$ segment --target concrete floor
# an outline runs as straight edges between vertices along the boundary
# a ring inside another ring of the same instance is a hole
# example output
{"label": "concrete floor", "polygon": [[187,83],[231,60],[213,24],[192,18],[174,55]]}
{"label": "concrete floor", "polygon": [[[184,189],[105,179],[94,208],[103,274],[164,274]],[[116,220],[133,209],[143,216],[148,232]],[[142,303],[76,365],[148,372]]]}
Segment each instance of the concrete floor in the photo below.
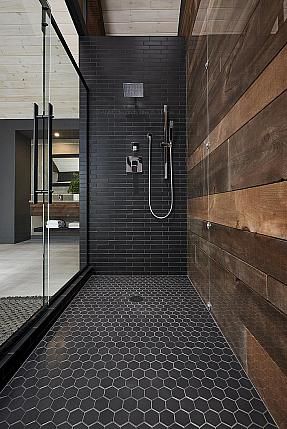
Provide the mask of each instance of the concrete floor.
{"label": "concrete floor", "polygon": [[[33,238],[31,240],[15,244],[0,244],[0,297],[27,296],[43,296],[42,275],[42,242],[40,238]],[[52,237],[50,248],[50,280],[49,289],[44,294],[52,296],[79,270],[79,239],[76,235],[71,237]]]}

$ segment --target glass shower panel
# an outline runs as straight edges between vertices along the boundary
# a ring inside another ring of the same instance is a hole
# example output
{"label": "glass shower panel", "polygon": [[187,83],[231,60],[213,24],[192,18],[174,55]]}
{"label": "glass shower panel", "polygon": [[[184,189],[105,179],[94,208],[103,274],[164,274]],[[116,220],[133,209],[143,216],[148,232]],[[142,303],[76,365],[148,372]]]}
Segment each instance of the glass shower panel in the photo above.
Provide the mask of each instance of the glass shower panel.
{"label": "glass shower panel", "polygon": [[[43,122],[36,117],[43,114],[43,79],[42,75],[44,58],[42,24],[42,8],[39,0],[17,0],[0,2],[0,128],[1,135],[0,152],[0,192],[1,198],[0,231],[0,346],[43,305],[43,267],[44,247],[43,221],[44,209],[42,195],[35,192],[40,189],[43,177],[43,139],[44,135]],[[38,123],[38,132],[34,139],[35,122]]]}
{"label": "glass shower panel", "polygon": [[210,0],[207,12],[208,74],[207,83],[208,123],[209,145],[207,157],[208,199],[208,220],[210,221],[206,246],[209,257],[209,284],[211,309],[228,340],[241,358],[241,362],[245,362],[245,328],[240,317],[240,302],[236,299],[239,280],[241,276],[240,269],[240,263],[233,254],[229,252],[227,236],[228,232],[226,227],[229,223],[228,199],[226,197],[232,190],[232,170],[230,162],[231,150],[230,130],[235,125],[229,116],[232,108],[244,93],[249,85],[246,81],[246,68],[251,59],[255,55],[254,46],[248,46],[247,37],[249,21],[252,14],[258,3],[258,0],[249,0],[244,2],[237,0],[228,3],[218,2]]}
{"label": "glass shower panel", "polygon": [[[51,190],[46,228],[48,232],[48,249],[49,253],[48,262],[49,267],[48,290],[48,296],[52,296],[69,280],[79,271],[80,265],[80,172],[79,164],[80,144],[79,105],[79,77],[56,31],[49,21],[49,34],[50,68],[47,83],[49,94],[49,107],[53,117],[50,124],[49,166],[48,164],[50,190]],[[77,61],[78,49],[78,38],[75,38],[75,45],[72,49]]]}
{"label": "glass shower panel", "polygon": [[207,79],[207,54],[208,50],[207,37],[207,2],[201,2],[195,21],[192,34],[187,41],[187,99],[188,121],[187,125],[188,147],[188,185],[189,193],[188,197],[189,201],[188,238],[189,254],[188,269],[190,278],[207,304],[209,301],[209,260],[206,251],[205,245],[207,233],[206,225],[207,221],[206,214],[202,212],[200,205],[200,200],[205,198],[205,205],[208,192],[207,160],[206,159],[208,130],[208,120]]}

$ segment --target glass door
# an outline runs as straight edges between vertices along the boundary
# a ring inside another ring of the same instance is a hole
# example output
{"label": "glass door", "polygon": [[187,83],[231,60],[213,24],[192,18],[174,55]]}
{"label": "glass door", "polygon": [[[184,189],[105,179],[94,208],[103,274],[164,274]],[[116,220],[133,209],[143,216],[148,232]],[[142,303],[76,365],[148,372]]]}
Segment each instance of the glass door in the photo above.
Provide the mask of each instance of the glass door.
{"label": "glass door", "polygon": [[[47,13],[46,42],[47,69],[45,79],[45,109],[48,119],[46,154],[47,187],[49,191],[47,198],[47,216],[45,224],[45,233],[47,237],[46,247],[47,251],[45,260],[48,274],[46,279],[47,285],[46,292],[48,299],[52,296],[79,271],[80,265],[80,172],[79,164],[80,144],[79,119],[79,76],[66,50],[54,22],[52,26],[52,19]],[[78,38],[75,38],[71,46],[77,61],[78,50]]]}
{"label": "glass door", "polygon": [[0,51],[1,55],[0,68],[0,130],[1,134],[0,151],[0,192],[1,198],[0,233],[0,346],[42,307],[46,301],[45,280],[46,275],[45,264],[45,245],[47,241],[45,227],[45,219],[48,207],[46,191],[46,150],[47,132],[45,78],[46,63],[45,38],[45,26],[42,19],[48,11],[43,11],[40,0],[19,0],[15,2],[0,2],[0,20],[1,24]]}

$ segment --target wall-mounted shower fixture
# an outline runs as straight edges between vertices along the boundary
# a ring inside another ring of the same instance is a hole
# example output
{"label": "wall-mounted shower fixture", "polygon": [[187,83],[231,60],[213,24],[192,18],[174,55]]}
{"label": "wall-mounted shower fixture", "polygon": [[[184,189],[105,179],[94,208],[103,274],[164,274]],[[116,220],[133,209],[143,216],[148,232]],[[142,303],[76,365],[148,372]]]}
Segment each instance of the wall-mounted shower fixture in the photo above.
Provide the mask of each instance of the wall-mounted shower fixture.
{"label": "wall-mounted shower fixture", "polygon": [[140,156],[135,156],[136,152],[138,152],[139,148],[139,143],[135,142],[131,142],[131,148],[134,155],[128,156],[126,158],[126,172],[129,173],[142,173],[143,170],[142,165],[142,157]]}
{"label": "wall-mounted shower fixture", "polygon": [[126,159],[126,172],[129,173],[142,173],[143,169],[142,168],[142,157],[134,156],[127,156]]}
{"label": "wall-mounted shower fixture", "polygon": [[139,144],[136,142],[132,142],[132,150],[133,152],[137,152],[139,149]]}
{"label": "wall-mounted shower fixture", "polygon": [[164,120],[164,124],[163,143],[162,141],[161,145],[163,148],[164,169],[164,179],[167,180],[168,178],[168,147],[173,144],[172,143],[173,121],[170,121],[169,125],[168,123],[168,106],[164,104],[163,112]]}
{"label": "wall-mounted shower fixture", "polygon": [[173,132],[174,122],[168,120],[168,106],[164,105],[163,111],[164,119],[164,136],[163,141],[161,145],[163,148],[164,175],[164,179],[168,180],[168,163],[170,167],[170,176],[171,198],[170,207],[166,215],[162,216],[159,216],[155,214],[152,208],[151,199],[151,164],[152,142],[152,133],[147,135],[149,147],[149,208],[152,215],[156,218],[162,220],[168,217],[171,213],[173,208],[174,198],[173,173],[173,161],[172,154],[173,136]]}
{"label": "wall-mounted shower fixture", "polygon": [[124,97],[137,98],[142,98],[144,97],[143,88],[143,83],[123,83],[123,87]]}

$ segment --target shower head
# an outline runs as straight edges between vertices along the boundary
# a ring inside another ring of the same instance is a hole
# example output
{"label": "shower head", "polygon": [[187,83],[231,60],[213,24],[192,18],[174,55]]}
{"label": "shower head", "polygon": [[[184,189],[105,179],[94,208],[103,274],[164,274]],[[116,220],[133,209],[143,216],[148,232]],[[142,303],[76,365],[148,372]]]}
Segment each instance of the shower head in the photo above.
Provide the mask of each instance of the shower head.
{"label": "shower head", "polygon": [[135,98],[142,98],[144,97],[143,90],[143,83],[123,83],[123,87],[124,97]]}

